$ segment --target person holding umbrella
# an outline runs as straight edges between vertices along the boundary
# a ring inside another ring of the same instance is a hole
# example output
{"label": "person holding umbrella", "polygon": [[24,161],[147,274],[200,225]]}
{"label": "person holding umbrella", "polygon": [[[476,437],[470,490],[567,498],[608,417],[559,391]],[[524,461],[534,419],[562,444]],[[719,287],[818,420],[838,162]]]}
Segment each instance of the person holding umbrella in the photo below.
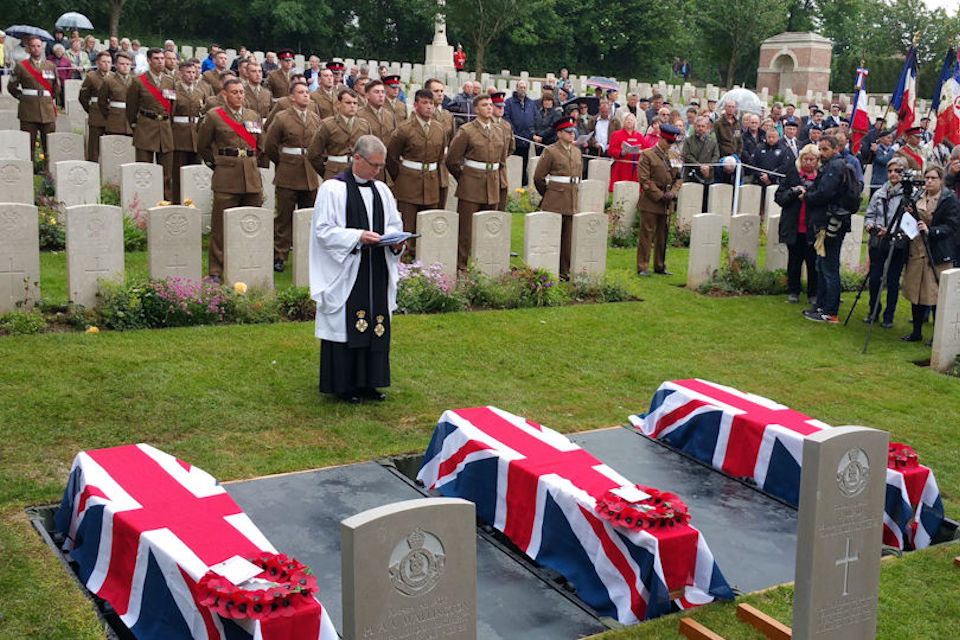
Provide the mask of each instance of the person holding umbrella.
{"label": "person holding umbrella", "polygon": [[8,91],[15,99],[19,100],[18,115],[21,130],[26,131],[30,138],[30,146],[32,149],[38,133],[43,151],[47,153],[47,135],[55,130],[56,109],[54,105],[54,99],[59,93],[59,84],[54,64],[44,59],[44,47],[42,39],[38,36],[26,36],[29,58],[14,67],[8,86]]}

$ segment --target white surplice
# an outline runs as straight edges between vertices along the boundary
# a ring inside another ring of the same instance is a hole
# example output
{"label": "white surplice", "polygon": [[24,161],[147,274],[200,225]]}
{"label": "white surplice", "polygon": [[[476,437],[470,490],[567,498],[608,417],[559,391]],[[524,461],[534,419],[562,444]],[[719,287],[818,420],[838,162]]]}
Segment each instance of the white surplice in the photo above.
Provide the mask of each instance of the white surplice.
{"label": "white surplice", "polygon": [[[310,294],[317,304],[315,335],[320,339],[343,343],[347,341],[345,312],[346,304],[358,274],[361,256],[359,239],[363,230],[346,227],[347,184],[343,181],[331,179],[323,182],[318,191],[312,219],[309,252]],[[394,196],[383,182],[374,181],[382,202],[384,217],[384,233],[401,232],[403,227]],[[385,252],[388,275],[387,301],[389,312],[395,310],[399,255],[394,255],[388,246],[372,249]],[[369,227],[373,229],[373,194],[369,188],[359,187],[367,213]]]}

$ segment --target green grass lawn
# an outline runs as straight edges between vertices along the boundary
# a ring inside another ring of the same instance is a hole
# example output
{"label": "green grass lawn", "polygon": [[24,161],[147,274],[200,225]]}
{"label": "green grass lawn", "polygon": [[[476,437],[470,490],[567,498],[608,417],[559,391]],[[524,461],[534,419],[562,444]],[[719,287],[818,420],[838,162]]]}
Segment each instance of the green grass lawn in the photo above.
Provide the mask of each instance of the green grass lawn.
{"label": "green grass lawn", "polygon": [[[392,353],[393,383],[386,403],[345,406],[317,394],[318,345],[309,322],[89,334],[62,333],[0,338],[0,558],[0,638],[102,638],[94,612],[24,517],[25,506],[59,501],[73,456],[81,450],[143,441],[204,468],[222,481],[352,462],[425,449],[437,418],[446,409],[490,403],[568,433],[626,422],[627,415],[645,410],[655,389],[664,380],[697,376],[767,396],[832,424],[860,424],[889,431],[893,440],[909,443],[935,472],[949,517],[960,513],[960,453],[956,435],[960,417],[960,382],[912,363],[929,356],[929,348],[896,340],[909,330],[909,306],[902,303],[893,330],[875,330],[868,354],[863,354],[865,300],[848,328],[808,322],[782,297],[707,298],[683,289],[686,250],[668,251],[669,277],[635,278],[633,250],[618,249],[608,252],[609,276],[625,283],[642,302],[395,318]],[[886,638],[955,638],[960,624],[959,571],[949,564],[960,549],[954,545],[883,563],[879,637]],[[730,638],[760,638],[735,620],[733,606],[722,604],[698,609],[691,614]],[[49,299],[66,299],[62,254],[42,256],[42,292]],[[677,638],[676,616],[605,635],[610,638]],[[789,623],[790,588],[744,598]],[[145,254],[128,254],[127,273],[145,273]],[[522,218],[514,215],[514,248],[521,248]],[[278,287],[289,283],[289,271],[277,278]],[[843,314],[854,296],[848,292]]]}

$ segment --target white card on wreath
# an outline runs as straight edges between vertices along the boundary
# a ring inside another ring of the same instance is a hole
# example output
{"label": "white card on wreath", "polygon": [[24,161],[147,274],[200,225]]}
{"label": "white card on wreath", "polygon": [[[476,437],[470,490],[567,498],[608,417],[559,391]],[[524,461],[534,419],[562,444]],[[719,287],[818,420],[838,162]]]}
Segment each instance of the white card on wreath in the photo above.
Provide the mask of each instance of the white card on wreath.
{"label": "white card on wreath", "polygon": [[611,490],[611,493],[630,503],[637,503],[650,498],[650,495],[641,490],[634,485],[626,485]]}
{"label": "white card on wreath", "polygon": [[245,559],[238,554],[226,560],[210,567],[210,570],[224,577],[233,584],[237,586],[263,572],[263,569]]}

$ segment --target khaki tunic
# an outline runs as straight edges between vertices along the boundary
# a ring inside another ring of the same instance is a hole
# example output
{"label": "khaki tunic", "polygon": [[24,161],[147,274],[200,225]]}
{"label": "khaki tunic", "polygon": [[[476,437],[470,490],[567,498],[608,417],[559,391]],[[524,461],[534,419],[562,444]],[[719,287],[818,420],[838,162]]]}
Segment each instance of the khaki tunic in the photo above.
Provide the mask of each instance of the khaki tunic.
{"label": "khaki tunic", "polygon": [[295,108],[291,107],[274,115],[274,121],[267,131],[263,145],[264,153],[276,166],[274,185],[294,190],[316,190],[319,185],[317,173],[323,169],[322,165],[316,167],[312,165],[307,154],[296,155],[282,152],[284,147],[291,148],[307,149],[321,125],[321,119],[311,108],[307,109],[305,121],[301,119]]}
{"label": "khaki tunic", "polygon": [[348,163],[328,161],[328,156],[350,156],[357,141],[361,136],[371,133],[369,122],[355,115],[352,130],[348,127],[346,120],[339,114],[323,120],[310,145],[308,153],[311,164],[317,168],[318,173],[322,171],[324,180],[329,179],[340,173],[347,167]]}
{"label": "khaki tunic", "polygon": [[[429,129],[429,134],[425,134],[419,117],[413,116],[400,124],[387,145],[386,170],[394,181],[392,189],[397,201],[414,204],[440,206],[440,168],[444,163],[444,152],[446,144],[446,132],[436,121],[432,120]],[[435,171],[413,169],[402,165],[400,160],[406,160],[418,163],[437,163],[438,167]]]}
{"label": "khaki tunic", "polygon": [[22,94],[22,89],[28,89],[42,91],[47,91],[20,63],[16,63],[13,67],[7,87],[10,94],[19,101],[18,108],[18,117],[21,122],[42,123],[54,123],[56,119],[56,114],[53,100],[59,95],[59,84],[55,65],[51,62],[45,60],[37,67],[28,59],[26,63],[31,65],[40,72],[52,90],[52,96],[30,96]]}
{"label": "khaki tunic", "polygon": [[262,119],[268,117],[271,111],[272,107],[276,102],[273,97],[277,95],[286,96],[289,94],[286,90],[283,94],[274,94],[268,87],[256,87],[247,82],[243,82],[245,92],[244,97],[244,107],[258,112]]}
{"label": "khaki tunic", "polygon": [[181,83],[177,83],[175,87],[177,94],[177,100],[174,106],[173,115],[179,117],[190,117],[190,123],[172,123],[172,130],[174,141],[174,149],[178,151],[197,152],[197,134],[200,121],[204,112],[206,94],[198,88],[197,82],[190,91]]}
{"label": "khaki tunic", "polygon": [[126,108],[110,107],[109,102],[115,102],[126,103],[129,84],[135,80],[132,74],[121,76],[115,72],[111,72],[105,78],[101,86],[98,98],[98,106],[105,119],[105,133],[113,135],[131,135],[132,131],[126,113]]}
{"label": "khaki tunic", "polygon": [[204,103],[204,113],[208,112],[216,108],[225,107],[226,105],[221,95],[219,94],[209,94]]}
{"label": "khaki tunic", "polygon": [[[894,157],[899,157],[904,159],[908,165],[908,169],[918,172],[922,171],[924,165],[926,160],[926,154],[922,149],[906,145],[899,149],[894,153]],[[917,158],[920,159],[919,163]]]}
{"label": "khaki tunic", "polygon": [[642,151],[638,159],[638,175],[641,193],[637,209],[642,212],[661,216],[668,215],[668,205],[660,200],[666,191],[672,191],[675,195],[679,192],[681,181],[679,168],[680,162],[679,156],[671,150],[663,151],[659,143],[654,147]]}
{"label": "khaki tunic", "polygon": [[318,111],[322,119],[336,115],[337,88],[335,87],[331,92],[327,92],[319,88],[311,93],[311,98],[317,105]]}
{"label": "khaki tunic", "polygon": [[508,188],[508,178],[506,162],[508,156],[512,155],[515,150],[515,140],[511,123],[503,118],[499,118],[494,117],[493,120],[503,130],[504,140],[504,150],[502,158],[500,162],[500,187],[502,192]]}
{"label": "khaki tunic", "polygon": [[[126,102],[126,115],[132,126],[135,122],[133,143],[136,148],[155,152],[170,152],[174,150],[174,144],[170,116],[159,101],[143,84],[143,79],[161,91],[174,91],[174,83],[171,77],[161,73],[159,86],[153,85],[153,80],[147,73],[142,76],[133,78],[128,83]],[[162,119],[149,118],[143,113],[151,113]],[[176,103],[175,99],[170,101],[171,111]]]}
{"label": "khaki tunic", "polygon": [[[922,237],[919,235],[910,241],[906,263],[901,286],[901,295],[913,304],[935,306],[938,301],[938,285],[931,268]],[[921,196],[916,205],[916,217],[924,222],[928,227],[932,224],[933,214],[940,197],[938,193],[933,196]],[[942,263],[937,265],[937,278],[944,271],[953,266],[949,263]]]}
{"label": "khaki tunic", "polygon": [[405,104],[398,99],[396,100],[390,100],[388,97],[385,104],[393,110],[395,118],[398,124],[404,121],[408,118],[408,112],[406,104]]}
{"label": "khaki tunic", "polygon": [[98,68],[87,72],[80,89],[78,98],[82,108],[88,113],[88,125],[91,127],[104,127],[106,122],[105,118],[99,107],[99,92],[104,80],[110,73],[102,73]]}
{"label": "khaki tunic", "polygon": [[386,145],[396,129],[397,123],[392,110],[385,105],[379,110],[379,118],[377,111],[368,104],[358,110],[358,117],[362,118],[368,122],[370,126],[372,134],[376,136]]}
{"label": "khaki tunic", "polygon": [[495,204],[499,202],[500,174],[499,170],[491,170],[468,167],[462,164],[463,159],[486,164],[500,163],[504,155],[505,140],[501,129],[496,123],[490,122],[487,131],[478,118],[461,126],[450,145],[445,162],[448,170],[457,180],[456,198],[469,202]]}
{"label": "khaki tunic", "polygon": [[268,89],[271,95],[271,101],[275,103],[276,101],[285,96],[289,95],[289,76],[283,70],[278,68],[269,72],[264,83],[264,88]]}
{"label": "khaki tunic", "polygon": [[[221,117],[216,111],[209,110],[198,130],[197,150],[206,163],[214,163],[214,172],[211,185],[212,191],[237,194],[262,192],[261,180],[256,157],[253,153],[245,157],[238,157],[219,155],[218,150],[228,148],[249,149],[248,145]],[[241,127],[250,122],[249,126],[262,126],[258,112],[244,108],[241,113]],[[251,133],[260,147],[260,133]],[[224,109],[228,118],[233,118],[228,109]]]}
{"label": "khaki tunic", "polygon": [[555,142],[545,148],[537,164],[533,180],[535,187],[543,198],[539,210],[569,215],[578,213],[578,184],[553,182],[547,180],[547,176],[568,176],[580,178],[582,170],[582,160],[581,151],[575,146],[571,144],[569,153],[560,142]]}
{"label": "khaki tunic", "polygon": [[212,94],[219,94],[222,88],[220,74],[221,72],[214,68],[207,71],[202,74],[200,81],[208,85]]}
{"label": "khaki tunic", "polygon": [[[451,113],[443,110],[439,107],[435,106],[432,119],[439,122],[445,133],[445,154],[453,138],[455,128],[454,125],[454,120]],[[447,188],[449,183],[448,178],[448,171],[445,163],[440,169],[440,185],[442,189]],[[440,203],[441,207],[446,203]]]}
{"label": "khaki tunic", "polygon": [[[269,129],[276,115],[291,108],[293,105],[288,95],[284,96],[274,103],[266,118],[264,126],[265,130]],[[322,122],[316,102],[311,100],[308,104],[307,111],[316,114]]]}

